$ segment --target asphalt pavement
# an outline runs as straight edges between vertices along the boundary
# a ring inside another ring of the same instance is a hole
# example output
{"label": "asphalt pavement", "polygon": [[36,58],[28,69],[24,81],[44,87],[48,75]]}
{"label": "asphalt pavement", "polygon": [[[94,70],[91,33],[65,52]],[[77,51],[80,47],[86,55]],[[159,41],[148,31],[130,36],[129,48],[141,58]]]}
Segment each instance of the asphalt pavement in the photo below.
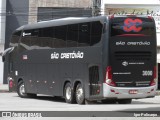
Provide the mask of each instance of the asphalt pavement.
{"label": "asphalt pavement", "polygon": [[8,84],[0,84],[0,92],[8,92],[9,91],[8,86]]}
{"label": "asphalt pavement", "polygon": [[[0,99],[1,97],[0,104],[0,111],[9,111],[7,110],[14,111],[52,111],[60,111],[60,113],[62,113],[61,111],[113,111],[114,114],[114,111],[116,115],[114,116],[117,116],[117,112],[115,111],[120,111],[120,114],[123,111],[141,111],[145,113],[148,111],[159,111],[160,109],[160,96],[156,96],[155,98],[137,99],[133,100],[132,104],[128,105],[118,104],[99,104],[99,103],[91,105],[85,105],[69,104],[65,103],[64,99],[56,98],[48,96],[38,96],[35,98],[31,98],[27,99],[18,97],[17,93],[12,93],[8,92],[8,85],[6,84],[0,84]],[[93,116],[95,117],[85,117],[81,118],[77,117],[57,117],[51,118],[53,117],[39,118],[33,118],[33,120],[54,120],[52,119],[59,120],[74,120],[72,119],[81,120],[79,119],[88,120],[111,120],[109,119],[116,120],[159,120],[159,117],[138,117],[140,118],[134,117],[121,117],[123,118],[117,117],[97,117]],[[0,120],[21,120],[22,118],[10,118],[0,117]],[[24,118],[22,119],[25,120],[32,120],[32,118]],[[159,94],[160,93],[158,90],[157,94]],[[63,116],[64,112],[62,115]]]}

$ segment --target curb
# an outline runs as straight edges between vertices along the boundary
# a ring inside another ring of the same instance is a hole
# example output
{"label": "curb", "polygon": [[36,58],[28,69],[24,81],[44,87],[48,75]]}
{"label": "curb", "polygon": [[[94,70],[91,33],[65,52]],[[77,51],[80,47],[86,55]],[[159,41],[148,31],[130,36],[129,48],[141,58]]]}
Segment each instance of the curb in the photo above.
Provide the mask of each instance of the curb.
{"label": "curb", "polygon": [[8,85],[9,84],[0,84],[0,93],[4,93],[9,92]]}
{"label": "curb", "polygon": [[8,93],[10,91],[6,90],[0,90],[0,93]]}

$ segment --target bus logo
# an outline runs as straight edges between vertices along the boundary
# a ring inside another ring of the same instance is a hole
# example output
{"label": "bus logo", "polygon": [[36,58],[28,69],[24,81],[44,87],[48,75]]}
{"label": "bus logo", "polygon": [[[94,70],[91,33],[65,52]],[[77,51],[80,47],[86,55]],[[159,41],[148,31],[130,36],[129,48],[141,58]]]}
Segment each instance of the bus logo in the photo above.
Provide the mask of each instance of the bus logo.
{"label": "bus logo", "polygon": [[22,36],[25,37],[23,36],[28,36],[32,34],[30,33],[26,33],[24,31]]}
{"label": "bus logo", "polygon": [[127,18],[126,20],[125,18],[123,29],[125,32],[132,32],[130,31],[134,32],[138,32],[142,30],[142,20],[140,19],[135,19]]}

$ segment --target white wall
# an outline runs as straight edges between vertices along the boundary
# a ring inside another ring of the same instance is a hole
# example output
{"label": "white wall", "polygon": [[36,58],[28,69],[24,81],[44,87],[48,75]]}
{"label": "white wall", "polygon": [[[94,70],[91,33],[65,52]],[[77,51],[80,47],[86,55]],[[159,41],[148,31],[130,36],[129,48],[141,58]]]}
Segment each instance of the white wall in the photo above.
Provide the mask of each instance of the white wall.
{"label": "white wall", "polygon": [[[2,57],[0,55],[0,84],[4,83],[3,82],[3,68],[4,66],[2,61]],[[0,44],[0,51],[1,53],[4,49],[4,47],[3,49],[4,45]]]}
{"label": "white wall", "polygon": [[6,13],[6,0],[0,0],[0,44],[4,44],[5,40],[5,29],[6,15],[5,17]]}
{"label": "white wall", "polygon": [[[5,29],[6,15],[5,17],[6,13],[5,15],[6,11],[6,0],[0,0],[0,51],[1,53],[4,49],[5,37]],[[1,55],[0,57],[0,84],[4,83],[3,82],[3,65]]]}

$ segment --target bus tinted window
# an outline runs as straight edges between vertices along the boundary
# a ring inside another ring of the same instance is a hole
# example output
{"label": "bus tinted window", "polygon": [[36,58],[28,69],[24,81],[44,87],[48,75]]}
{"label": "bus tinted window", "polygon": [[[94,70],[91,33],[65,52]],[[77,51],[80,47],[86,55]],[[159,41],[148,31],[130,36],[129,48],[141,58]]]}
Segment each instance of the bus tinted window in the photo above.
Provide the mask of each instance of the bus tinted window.
{"label": "bus tinted window", "polygon": [[91,27],[91,44],[90,42],[91,46],[99,42],[100,42],[102,33],[102,29],[103,25],[98,21],[94,22],[92,22]]}
{"label": "bus tinted window", "polygon": [[78,46],[90,46],[90,23],[83,23],[79,24],[79,35]]}
{"label": "bus tinted window", "polygon": [[24,45],[29,46],[30,46],[30,41],[32,40],[33,41],[31,37],[32,30],[27,30],[23,32],[23,36],[21,40],[21,42],[23,45],[24,47]]}
{"label": "bus tinted window", "polygon": [[53,46],[53,41],[54,43],[53,39],[54,31],[53,32],[53,27],[48,27],[50,28],[43,28],[39,30],[39,37],[38,38],[40,43],[41,41],[41,47],[48,47],[52,48]]}
{"label": "bus tinted window", "polygon": [[128,34],[132,35],[136,34],[135,35],[137,34],[146,36],[150,36],[154,35],[154,31],[155,33],[154,28],[155,30],[154,25],[154,23],[152,19],[148,18],[131,17],[128,18],[120,17],[115,18],[111,19],[111,32],[110,32],[112,37],[115,36],[120,36]]}
{"label": "bus tinted window", "polygon": [[67,47],[77,47],[78,43],[78,24],[71,24],[73,25],[68,25],[67,38]]}
{"label": "bus tinted window", "polygon": [[24,45],[31,46],[33,50],[34,48],[33,46],[52,48],[56,48],[73,47],[79,47],[88,46],[92,46],[100,42],[102,33],[102,29],[103,25],[98,21],[93,21],[95,22],[82,23],[78,24],[74,24],[59,26],[43,28],[31,30],[26,30],[23,32],[23,36],[21,41]]}
{"label": "bus tinted window", "polygon": [[34,30],[26,30],[23,32],[23,36],[21,40],[21,43],[25,46],[41,46],[38,44],[40,44],[38,40],[37,42],[38,30],[36,29]]}
{"label": "bus tinted window", "polygon": [[38,40],[38,36],[39,30],[37,29],[31,31],[31,36],[26,36],[29,41],[30,39],[30,46],[41,46],[41,44]]}
{"label": "bus tinted window", "polygon": [[11,43],[18,43],[21,35],[21,31],[19,31],[15,32],[12,36]]}
{"label": "bus tinted window", "polygon": [[61,48],[66,47],[66,42],[67,30],[67,26],[66,25],[64,26],[59,26],[55,27],[55,34],[54,47],[57,48]]}

